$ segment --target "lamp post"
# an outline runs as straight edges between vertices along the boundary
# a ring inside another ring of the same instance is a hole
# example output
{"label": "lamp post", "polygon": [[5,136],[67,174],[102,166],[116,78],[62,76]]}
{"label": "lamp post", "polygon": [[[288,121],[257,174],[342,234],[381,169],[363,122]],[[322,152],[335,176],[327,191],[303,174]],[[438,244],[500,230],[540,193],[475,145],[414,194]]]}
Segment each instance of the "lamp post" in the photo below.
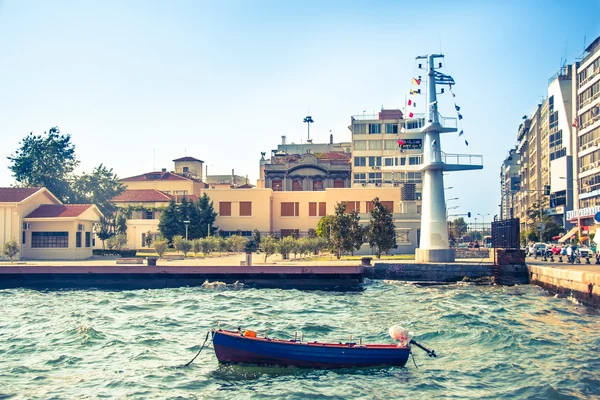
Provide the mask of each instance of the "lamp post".
{"label": "lamp post", "polygon": [[188,226],[190,223],[191,222],[187,220],[182,222],[185,224],[185,239],[188,240]]}
{"label": "lamp post", "polygon": [[489,216],[491,214],[482,214],[478,213],[477,215],[481,216],[482,218],[482,241],[485,234],[485,216]]}
{"label": "lamp post", "polygon": [[303,121],[305,123],[307,123],[308,129],[308,140],[310,140],[310,124],[313,123],[314,123],[314,121],[310,115],[308,116],[306,116]]}

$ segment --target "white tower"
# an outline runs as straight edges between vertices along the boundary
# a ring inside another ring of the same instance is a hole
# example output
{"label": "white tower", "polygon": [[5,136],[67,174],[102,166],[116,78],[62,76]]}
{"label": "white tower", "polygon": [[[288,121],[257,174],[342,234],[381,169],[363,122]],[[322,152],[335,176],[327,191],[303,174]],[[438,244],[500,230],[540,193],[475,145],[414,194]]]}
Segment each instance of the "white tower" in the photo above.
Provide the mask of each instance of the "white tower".
{"label": "white tower", "polygon": [[[441,151],[440,133],[457,132],[457,127],[445,127],[438,112],[436,84],[454,84],[454,80],[449,76],[436,71],[434,64],[436,58],[444,58],[439,54],[420,56],[416,59],[428,59],[428,102],[426,122],[422,130],[424,134],[423,153],[423,159],[421,167],[423,184],[422,191],[422,204],[420,245],[416,252],[416,262],[453,262],[455,258],[454,250],[449,248],[447,224],[447,216],[444,189],[443,171],[451,171],[483,169],[482,156],[449,155]],[[469,160],[470,164],[459,164],[460,159]]]}

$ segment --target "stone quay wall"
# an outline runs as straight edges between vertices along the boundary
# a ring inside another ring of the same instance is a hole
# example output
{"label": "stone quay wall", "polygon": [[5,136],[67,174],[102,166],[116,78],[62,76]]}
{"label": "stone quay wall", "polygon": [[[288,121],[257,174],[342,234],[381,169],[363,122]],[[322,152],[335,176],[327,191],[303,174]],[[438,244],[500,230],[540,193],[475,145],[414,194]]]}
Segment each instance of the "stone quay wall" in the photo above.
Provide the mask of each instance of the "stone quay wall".
{"label": "stone quay wall", "polygon": [[565,269],[535,265],[528,266],[530,277],[530,282],[546,289],[552,293],[567,297],[569,296],[575,298],[581,303],[593,307],[600,308],[600,273],[596,272],[592,272],[580,269],[579,270]]}

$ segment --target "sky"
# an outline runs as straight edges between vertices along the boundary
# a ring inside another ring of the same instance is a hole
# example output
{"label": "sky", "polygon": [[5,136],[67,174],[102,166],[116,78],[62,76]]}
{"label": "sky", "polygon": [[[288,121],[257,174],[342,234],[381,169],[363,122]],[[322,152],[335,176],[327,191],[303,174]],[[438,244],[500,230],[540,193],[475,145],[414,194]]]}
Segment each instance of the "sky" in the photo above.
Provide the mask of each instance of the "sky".
{"label": "sky", "polygon": [[[274,150],[284,134],[289,142],[301,143],[308,137],[303,119],[309,112],[315,121],[310,128],[314,142],[327,142],[331,131],[336,142],[352,140],[348,127],[353,115],[403,107],[415,70],[415,56],[441,52],[446,55],[442,72],[454,76],[456,101],[460,105],[465,135],[444,134],[440,143],[444,152],[483,154],[484,170],[455,172],[444,176],[447,195],[459,208],[450,212],[480,214],[488,221],[500,210],[500,165],[515,144],[518,126],[547,93],[548,80],[565,61],[572,64],[588,44],[600,35],[600,0],[548,1],[352,1],[118,1],[52,1],[0,0],[0,187],[14,184],[7,157],[16,152],[20,142],[30,131],[39,134],[55,126],[72,137],[80,163],[79,172],[88,172],[101,163],[110,167],[122,178],[164,168],[173,169],[172,160],[186,155],[204,160],[210,175],[235,173],[249,178],[253,184],[258,177],[260,153]],[[447,95],[438,97],[442,112],[452,117],[452,98]]]}

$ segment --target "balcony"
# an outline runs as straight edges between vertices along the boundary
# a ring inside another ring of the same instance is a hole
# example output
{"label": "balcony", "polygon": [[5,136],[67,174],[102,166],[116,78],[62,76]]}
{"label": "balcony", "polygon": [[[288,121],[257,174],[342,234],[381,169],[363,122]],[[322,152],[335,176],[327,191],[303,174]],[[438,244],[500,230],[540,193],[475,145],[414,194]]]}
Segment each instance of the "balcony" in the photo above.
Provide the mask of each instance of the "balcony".
{"label": "balcony", "polygon": [[392,159],[386,163],[393,164],[396,157],[384,157],[383,160],[384,166],[380,167],[382,171],[419,171],[423,169],[424,157],[433,157],[431,160],[433,164],[441,163],[445,164],[444,170],[449,171],[471,170],[483,168],[483,155],[457,154],[441,152],[441,160],[435,160],[435,155],[430,152],[426,152],[425,154],[410,156],[417,159],[419,163],[407,165],[391,165],[385,166],[386,162],[386,159]]}

